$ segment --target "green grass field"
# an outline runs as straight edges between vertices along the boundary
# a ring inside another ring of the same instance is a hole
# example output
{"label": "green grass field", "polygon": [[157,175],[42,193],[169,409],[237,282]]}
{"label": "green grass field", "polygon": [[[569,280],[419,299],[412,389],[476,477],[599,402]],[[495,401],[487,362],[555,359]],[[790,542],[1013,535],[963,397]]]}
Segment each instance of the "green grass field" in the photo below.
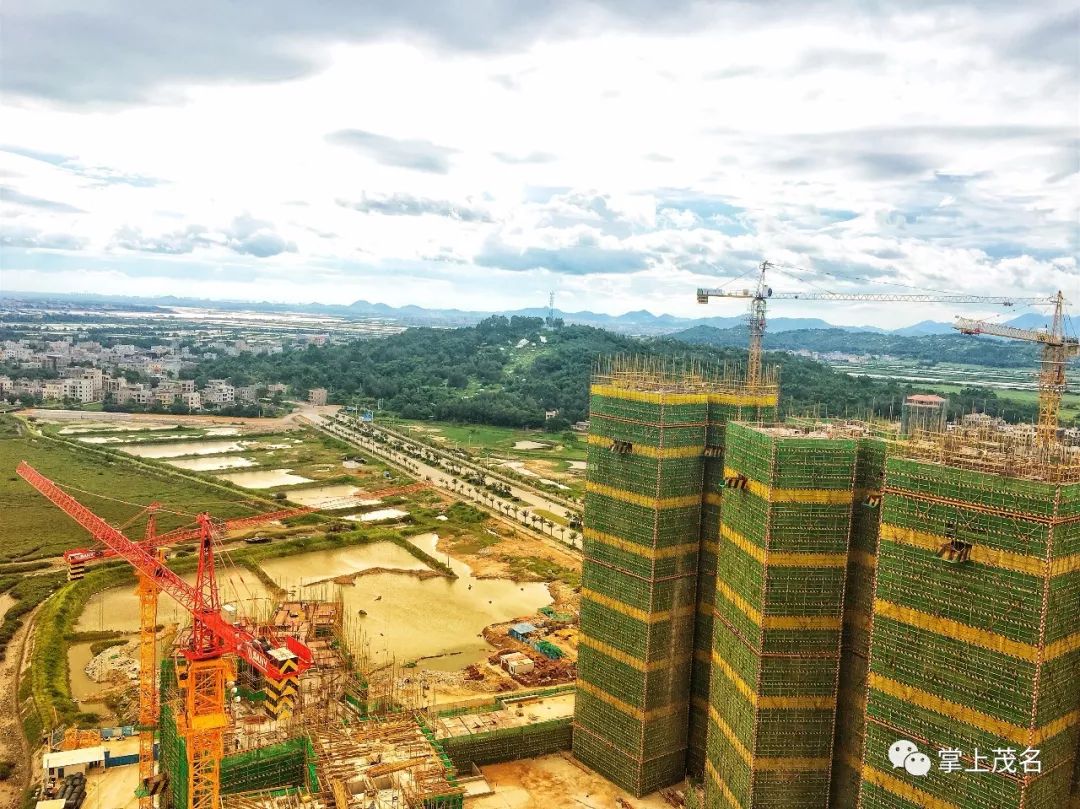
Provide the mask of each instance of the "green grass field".
{"label": "green grass field", "polygon": [[[916,378],[922,380],[914,384],[928,391],[942,393],[959,393],[963,388],[982,387],[1005,400],[1035,404],[1038,398],[1037,391],[1030,388],[998,387],[998,385],[1033,385],[1037,368],[1001,368],[955,363],[937,363],[933,365],[899,360],[895,361],[873,360],[854,366],[846,364],[836,364],[831,367],[845,373],[861,374],[866,373],[895,379]],[[1071,392],[1064,395],[1060,416],[1061,423],[1067,423],[1080,417],[1080,393]]]}
{"label": "green grass field", "polygon": [[[226,471],[242,472],[263,469],[286,468],[297,474],[318,482],[345,483],[366,487],[378,488],[384,485],[382,475],[387,468],[382,462],[365,455],[366,463],[358,469],[345,470],[342,465],[343,458],[359,454],[355,448],[337,439],[312,429],[271,435],[268,439],[260,439],[260,444],[275,445],[272,449],[244,449],[240,454],[254,462],[255,466]],[[298,484],[299,488],[315,484]],[[346,475],[348,480],[336,480]],[[278,490],[291,487],[276,487],[274,491]]]}
{"label": "green grass field", "polygon": [[[187,479],[154,472],[146,467],[106,458],[20,433],[11,416],[0,419],[0,511],[3,515],[6,540],[0,548],[0,562],[55,556],[67,548],[87,546],[90,538],[81,528],[16,475],[15,469],[20,460],[24,460],[65,488],[81,502],[114,525],[122,525],[136,515],[144,505],[154,501],[183,514],[162,510],[158,517],[158,530],[163,531],[191,523],[194,513],[205,510],[220,518],[238,517],[266,510],[268,506],[246,503],[242,493],[234,494]],[[136,525],[134,534],[141,532],[141,525]]]}
{"label": "green grass field", "polygon": [[[528,430],[481,425],[459,425],[445,422],[394,420],[381,425],[418,437],[444,436],[449,441],[440,443],[459,446],[479,455],[491,455],[510,456],[523,459],[585,460],[587,447],[583,434],[549,433],[538,430]],[[515,443],[529,441],[550,445],[548,449],[519,450],[514,448]]]}
{"label": "green grass field", "polygon": [[[392,420],[381,425],[420,439],[432,440],[441,437],[447,441],[434,441],[434,445],[448,450],[456,448],[465,449],[476,458],[495,458],[514,461],[532,462],[529,468],[540,477],[556,480],[570,488],[566,495],[583,496],[584,475],[569,475],[571,461],[585,461],[587,454],[587,442],[584,434],[568,432],[557,433],[480,425],[463,425],[433,421]],[[515,444],[526,441],[546,445],[542,448],[516,449]]]}

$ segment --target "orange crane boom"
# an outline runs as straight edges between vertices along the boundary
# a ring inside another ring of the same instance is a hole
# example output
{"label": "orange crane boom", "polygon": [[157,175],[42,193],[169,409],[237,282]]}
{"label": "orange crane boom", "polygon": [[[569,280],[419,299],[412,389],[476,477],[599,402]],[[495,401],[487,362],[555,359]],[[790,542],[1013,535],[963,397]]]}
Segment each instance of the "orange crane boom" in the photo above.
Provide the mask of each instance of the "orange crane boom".
{"label": "orange crane boom", "polygon": [[[146,680],[155,678],[151,610],[155,609],[158,591],[167,593],[193,616],[191,636],[182,650],[184,661],[178,677],[183,687],[184,702],[177,716],[177,728],[186,740],[188,809],[220,809],[220,767],[224,754],[224,732],[230,721],[226,708],[226,684],[236,673],[226,654],[236,654],[273,683],[281,695],[295,694],[295,678],[313,665],[313,655],[305,644],[287,635],[283,643],[268,630],[257,635],[243,627],[232,624],[222,616],[214,562],[214,533],[217,527],[208,514],[199,514],[199,559],[195,586],[183,581],[148,545],[153,545],[153,507],[146,544],[133,541],[75,499],[23,460],[15,470],[24,480],[135,569],[140,583],[141,620],[140,719],[148,719],[157,699]],[[144,749],[140,736],[140,774],[144,780],[139,796],[142,809],[151,809],[152,738],[149,750]]]}
{"label": "orange crane boom", "polygon": [[[97,539],[132,565],[138,573],[145,575],[193,616],[196,624],[204,628],[210,641],[221,650],[236,653],[263,674],[275,680],[283,678],[280,666],[251,632],[230,623],[218,612],[207,608],[217,599],[199,587],[206,578],[206,571],[200,571],[200,582],[194,586],[187,583],[139,543],[133,541],[82,504],[24,461],[15,469],[21,477]],[[287,649],[298,658],[301,672],[312,664],[312,653],[305,645],[287,635],[284,639]],[[209,516],[200,514],[204,537],[208,535]]]}

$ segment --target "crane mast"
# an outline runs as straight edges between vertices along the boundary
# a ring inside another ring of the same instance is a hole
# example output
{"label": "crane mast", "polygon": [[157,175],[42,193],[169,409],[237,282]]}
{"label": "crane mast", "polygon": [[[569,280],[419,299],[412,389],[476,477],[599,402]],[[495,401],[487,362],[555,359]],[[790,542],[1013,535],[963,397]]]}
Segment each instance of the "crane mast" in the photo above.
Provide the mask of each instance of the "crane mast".
{"label": "crane mast", "polygon": [[1080,354],[1080,341],[1064,334],[1064,296],[1060,290],[1053,299],[1054,307],[1050,330],[1029,330],[960,317],[955,320],[954,327],[963,333],[974,335],[985,334],[1037,343],[1043,345],[1038,376],[1039,400],[1039,415],[1036,434],[1038,444],[1043,447],[1049,447],[1056,441],[1061,401],[1066,388],[1066,366],[1069,358]]}
{"label": "crane mast", "polygon": [[[214,525],[208,514],[199,514],[199,565],[194,587],[168,568],[153,546],[153,508],[145,543],[134,542],[24,461],[17,466],[16,473],[117,555],[129,562],[139,577],[142,632],[156,611],[157,593],[165,592],[193,616],[191,636],[183,652],[183,664],[179,678],[183,684],[183,710],[177,718],[179,730],[185,738],[188,763],[188,809],[220,809],[220,763],[224,753],[224,732],[230,720],[225,708],[226,682],[236,674],[225,654],[235,654],[275,683],[292,681],[314,663],[308,646],[287,635],[282,643],[271,635],[259,636],[231,623],[221,615],[214,560]],[[157,694],[140,681],[140,722],[149,717],[150,706],[156,707]],[[142,680],[155,677],[153,664],[139,672]],[[140,793],[140,805],[146,809],[153,799],[144,804]],[[148,654],[141,662],[144,668],[151,658]],[[146,766],[140,758],[140,771]]]}
{"label": "crane mast", "polygon": [[991,304],[1009,307],[1019,304],[1039,304],[1054,303],[1055,298],[968,295],[960,294],[851,293],[819,292],[775,292],[766,282],[766,271],[778,267],[773,262],[762,261],[755,288],[730,291],[722,288],[698,288],[696,297],[699,304],[707,304],[711,297],[749,299],[750,305],[748,318],[749,334],[747,381],[752,386],[760,383],[763,373],[762,369],[763,339],[766,328],[766,303],[768,299],[852,302],[862,301],[879,302],[982,304]]}

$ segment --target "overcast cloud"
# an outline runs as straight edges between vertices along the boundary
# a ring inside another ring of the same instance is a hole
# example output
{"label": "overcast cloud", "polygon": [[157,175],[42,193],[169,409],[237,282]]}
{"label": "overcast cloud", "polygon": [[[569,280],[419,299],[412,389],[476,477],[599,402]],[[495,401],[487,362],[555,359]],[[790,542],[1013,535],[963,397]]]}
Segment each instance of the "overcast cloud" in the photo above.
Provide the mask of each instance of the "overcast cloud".
{"label": "overcast cloud", "polygon": [[[471,309],[537,305],[555,289],[560,308],[698,314],[693,288],[742,275],[764,258],[811,270],[773,279],[776,288],[895,289],[905,287],[1027,294],[1060,288],[1080,300],[1077,200],[1080,196],[1080,18],[1073,3],[795,1],[745,3],[644,0],[431,3],[417,0],[355,4],[340,0],[164,4],[11,0],[5,4],[0,39],[4,142],[0,147],[0,256],[5,290],[68,290],[335,303],[353,299]],[[783,314],[820,316],[835,322],[901,324],[953,312],[790,303]],[[740,307],[713,305],[710,314],[736,314]]]}

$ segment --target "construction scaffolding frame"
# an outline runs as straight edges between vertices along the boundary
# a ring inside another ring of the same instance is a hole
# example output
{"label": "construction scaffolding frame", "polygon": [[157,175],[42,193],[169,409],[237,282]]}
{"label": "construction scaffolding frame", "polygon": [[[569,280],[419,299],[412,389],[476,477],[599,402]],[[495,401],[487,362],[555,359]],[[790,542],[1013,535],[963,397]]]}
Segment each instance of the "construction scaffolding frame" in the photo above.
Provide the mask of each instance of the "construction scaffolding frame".
{"label": "construction scaffolding frame", "polygon": [[[874,590],[860,807],[935,806],[1043,809],[1067,806],[1080,734],[1080,490],[1075,463],[1063,448],[1046,448],[1015,434],[962,430],[937,441],[925,437],[895,446],[887,465]],[[912,740],[936,762],[940,750],[958,750],[960,773],[935,770],[920,778],[883,765],[889,745],[899,738]],[[1038,749],[1039,771],[980,772],[976,755],[993,757],[1003,749]]]}
{"label": "construction scaffolding frame", "polygon": [[784,809],[828,808],[841,651],[843,611],[855,485],[857,441],[822,430],[730,424],[725,447],[725,485],[718,550],[704,803],[709,807],[776,807]]}
{"label": "construction scaffolding frame", "polygon": [[462,809],[464,790],[456,781],[456,768],[419,713],[401,712],[396,714],[386,714],[346,726],[336,725],[310,729],[321,792],[319,797],[326,805],[344,808],[352,804],[367,809]]}
{"label": "construction scaffolding frame", "polygon": [[706,455],[721,456],[724,417],[757,413],[776,404],[775,371],[769,368],[760,387],[749,389],[738,365],[665,358],[615,357],[597,363],[590,391],[590,426],[584,522],[581,631],[573,744],[576,757],[638,797],[681,780],[686,770],[691,685],[696,622]]}

